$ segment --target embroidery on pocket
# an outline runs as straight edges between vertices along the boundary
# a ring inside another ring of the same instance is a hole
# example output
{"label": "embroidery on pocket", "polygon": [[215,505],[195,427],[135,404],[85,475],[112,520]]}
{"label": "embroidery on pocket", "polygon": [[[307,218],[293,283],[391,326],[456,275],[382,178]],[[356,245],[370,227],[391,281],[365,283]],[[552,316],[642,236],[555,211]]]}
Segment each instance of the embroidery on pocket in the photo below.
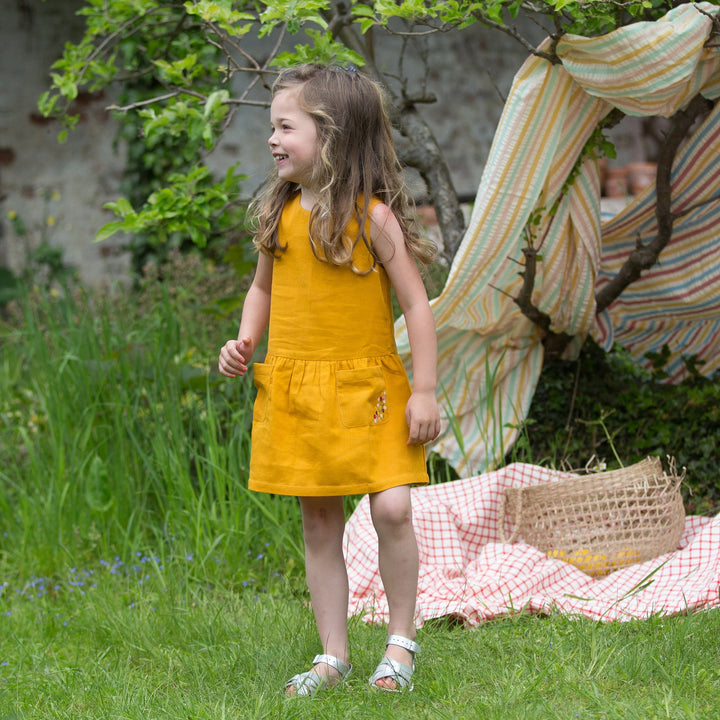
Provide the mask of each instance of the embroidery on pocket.
{"label": "embroidery on pocket", "polygon": [[387,410],[386,395],[384,392],[379,396],[378,396],[373,417],[373,423],[377,424],[383,420]]}
{"label": "embroidery on pocket", "polygon": [[341,423],[347,428],[368,427],[387,422],[387,407],[385,383],[382,368],[374,367],[338,370],[336,374],[336,384],[339,418]]}

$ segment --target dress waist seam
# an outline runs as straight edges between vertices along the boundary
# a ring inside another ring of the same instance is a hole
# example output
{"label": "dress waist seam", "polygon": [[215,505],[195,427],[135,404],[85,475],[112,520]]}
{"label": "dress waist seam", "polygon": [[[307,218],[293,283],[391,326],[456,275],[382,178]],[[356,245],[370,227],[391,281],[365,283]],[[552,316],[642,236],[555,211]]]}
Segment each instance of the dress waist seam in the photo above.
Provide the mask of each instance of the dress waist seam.
{"label": "dress waist seam", "polygon": [[280,352],[273,352],[268,350],[266,357],[266,361],[277,358],[278,359],[288,360],[312,363],[332,363],[389,358],[395,358],[400,356],[396,350],[370,355],[337,356],[324,358],[306,356],[301,356]]}

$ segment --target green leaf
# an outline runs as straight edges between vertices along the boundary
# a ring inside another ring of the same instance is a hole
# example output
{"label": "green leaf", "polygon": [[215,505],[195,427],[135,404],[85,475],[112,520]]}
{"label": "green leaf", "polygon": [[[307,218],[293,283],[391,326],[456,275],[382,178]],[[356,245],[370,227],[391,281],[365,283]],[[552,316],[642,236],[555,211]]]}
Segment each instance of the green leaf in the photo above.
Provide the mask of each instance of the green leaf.
{"label": "green leaf", "polygon": [[203,118],[207,120],[215,115],[217,108],[224,110],[224,104],[229,100],[229,91],[222,89],[224,90],[218,90],[213,92],[209,95],[204,108]]}
{"label": "green leaf", "polygon": [[120,197],[115,203],[114,210],[123,217],[135,214],[135,212],[132,206],[128,200],[124,197]]}
{"label": "green leaf", "polygon": [[99,229],[94,238],[94,242],[99,242],[104,240],[118,232],[123,230],[125,225],[124,221],[114,221],[109,223],[108,223]]}

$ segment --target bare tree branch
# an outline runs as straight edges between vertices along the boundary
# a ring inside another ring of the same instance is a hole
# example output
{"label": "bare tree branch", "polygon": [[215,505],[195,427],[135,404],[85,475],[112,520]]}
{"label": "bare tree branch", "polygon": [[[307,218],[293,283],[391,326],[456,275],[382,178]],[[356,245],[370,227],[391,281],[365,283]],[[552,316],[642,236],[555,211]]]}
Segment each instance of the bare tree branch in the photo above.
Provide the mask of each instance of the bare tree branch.
{"label": "bare tree branch", "polygon": [[517,30],[514,26],[510,27],[496,22],[488,18],[481,12],[476,12],[472,14],[479,23],[485,26],[499,31],[511,37],[520,43],[526,49],[528,53],[547,60],[553,64],[562,64],[562,62],[555,52],[555,47],[559,38],[553,38],[552,48],[552,52],[548,53],[540,51]]}
{"label": "bare tree branch", "polygon": [[674,219],[671,207],[671,172],[676,153],[681,143],[685,138],[690,128],[698,117],[712,108],[712,103],[701,95],[697,94],[686,108],[675,113],[672,119],[671,127],[659,152],[656,182],[656,192],[657,196],[656,213],[658,228],[656,236],[644,246],[639,239],[637,245],[614,278],[598,292],[596,297],[597,313],[604,311],[632,283],[639,279],[643,271],[648,269],[656,263],[662,251],[671,239]]}
{"label": "bare tree branch", "polygon": [[[642,272],[656,264],[662,251],[671,239],[674,220],[686,213],[688,209],[676,214],[672,213],[671,176],[673,163],[678,149],[696,120],[713,107],[713,103],[700,95],[696,95],[686,108],[675,113],[671,121],[671,126],[660,149],[656,181],[656,216],[658,224],[658,232],[651,242],[644,245],[639,237],[635,250],[630,255],[618,273],[596,296],[597,313],[603,312],[632,283],[640,277]],[[533,304],[532,295],[534,288],[539,247],[534,247],[530,241],[523,251],[525,259],[522,288],[514,300],[525,316],[543,330],[546,358],[550,360],[560,357],[573,338],[564,332],[557,333],[552,330],[552,318]],[[718,197],[706,202],[718,201]],[[616,117],[611,124],[618,122]]]}
{"label": "bare tree branch", "polygon": [[539,249],[529,244],[521,250],[525,258],[524,269],[520,274],[523,279],[523,283],[518,296],[513,299],[523,314],[544,332],[543,340],[546,358],[551,359],[559,357],[572,339],[570,335],[563,332],[558,333],[552,330],[552,318],[546,313],[540,310],[532,301],[532,294],[534,290]]}

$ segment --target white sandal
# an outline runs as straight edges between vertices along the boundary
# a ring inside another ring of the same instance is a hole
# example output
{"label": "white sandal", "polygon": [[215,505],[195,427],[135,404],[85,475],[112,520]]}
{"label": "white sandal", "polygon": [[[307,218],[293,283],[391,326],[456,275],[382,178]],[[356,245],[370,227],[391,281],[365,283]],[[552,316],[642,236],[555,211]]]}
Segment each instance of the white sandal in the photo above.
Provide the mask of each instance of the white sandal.
{"label": "white sandal", "polygon": [[320,675],[314,667],[311,670],[295,675],[286,682],[285,689],[286,693],[289,688],[294,687],[296,696],[313,696],[320,690],[331,687],[335,687],[345,681],[349,675],[352,669],[352,665],[347,665],[336,657],[330,655],[322,654],[316,656],[313,660],[313,666],[323,663],[336,670],[340,675],[338,682],[333,682],[334,678],[330,678]]}
{"label": "white sandal", "polygon": [[[386,656],[381,660],[369,681],[370,685],[379,690],[391,692],[413,691],[412,677],[415,669],[414,656],[420,652],[420,646],[414,641],[399,635],[389,635],[385,646],[394,645],[404,648],[413,654],[412,666],[406,665]],[[397,689],[392,689],[377,685],[377,681],[384,678],[390,678],[396,683]]]}

